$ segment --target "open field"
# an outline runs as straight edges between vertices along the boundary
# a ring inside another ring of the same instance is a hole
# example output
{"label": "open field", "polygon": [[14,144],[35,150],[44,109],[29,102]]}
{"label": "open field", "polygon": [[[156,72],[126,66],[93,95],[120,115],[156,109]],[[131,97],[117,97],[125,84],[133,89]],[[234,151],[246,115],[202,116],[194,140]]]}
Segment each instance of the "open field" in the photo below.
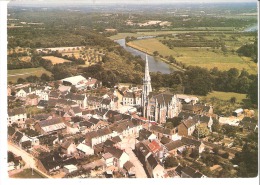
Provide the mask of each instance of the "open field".
{"label": "open field", "polygon": [[23,171],[12,176],[10,177],[13,178],[46,178],[44,177],[37,172],[38,171],[33,170],[33,174],[31,169],[27,169],[23,170]]}
{"label": "open field", "polygon": [[51,64],[57,64],[67,62],[71,62],[71,61],[61,58],[53,56],[43,56],[45,57],[41,57],[47,60],[49,60],[53,63]]}
{"label": "open field", "polygon": [[7,78],[8,76],[8,83],[9,81],[13,82],[17,82],[17,79],[21,78],[25,78],[32,75],[35,75],[39,77],[44,73],[48,74],[46,75],[51,75],[51,73],[50,72],[45,70],[44,68],[41,67],[37,68],[30,68],[24,69],[8,70]]}
{"label": "open field", "polygon": [[151,36],[155,36],[167,34],[176,34],[183,33],[202,32],[206,32],[204,31],[211,32],[216,32],[229,31],[233,31],[237,28],[231,27],[213,27],[209,28],[203,27],[198,27],[194,28],[177,28],[170,30],[159,30],[161,31],[148,29],[146,30],[142,29],[138,30],[137,28],[135,33],[119,33],[108,38],[112,39],[110,40],[115,40],[122,39],[128,36],[130,37]]}
{"label": "open field", "polygon": [[246,94],[243,94],[231,92],[226,92],[214,91],[210,93],[206,96],[201,96],[199,97],[207,100],[208,100],[213,97],[215,97],[221,100],[227,101],[231,99],[233,97],[235,97],[237,102],[242,102],[242,100],[246,99]]}
{"label": "open field", "polygon": [[253,74],[257,74],[257,64],[252,61],[250,57],[241,57],[236,54],[229,52],[225,54],[219,49],[215,49],[203,47],[175,47],[174,49],[170,49],[165,45],[160,42],[157,38],[151,38],[153,39],[136,40],[128,43],[128,45],[139,50],[148,52],[151,55],[154,51],[158,51],[160,55],[164,57],[172,55],[177,61],[187,65],[188,66],[190,65],[204,67],[208,69],[212,68],[217,67],[221,70],[227,70],[233,67],[240,69],[238,70],[246,69],[249,73]]}

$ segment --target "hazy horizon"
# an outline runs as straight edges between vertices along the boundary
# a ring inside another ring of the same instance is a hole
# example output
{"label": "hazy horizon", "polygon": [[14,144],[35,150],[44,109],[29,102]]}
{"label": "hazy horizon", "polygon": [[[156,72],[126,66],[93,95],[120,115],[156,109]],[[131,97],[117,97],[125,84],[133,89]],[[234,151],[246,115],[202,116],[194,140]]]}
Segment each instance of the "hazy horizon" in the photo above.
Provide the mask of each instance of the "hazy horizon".
{"label": "hazy horizon", "polygon": [[76,3],[83,4],[117,4],[115,3],[122,4],[155,4],[174,3],[254,3],[259,2],[256,0],[12,0],[8,2],[12,5],[19,4],[62,4],[78,4]]}

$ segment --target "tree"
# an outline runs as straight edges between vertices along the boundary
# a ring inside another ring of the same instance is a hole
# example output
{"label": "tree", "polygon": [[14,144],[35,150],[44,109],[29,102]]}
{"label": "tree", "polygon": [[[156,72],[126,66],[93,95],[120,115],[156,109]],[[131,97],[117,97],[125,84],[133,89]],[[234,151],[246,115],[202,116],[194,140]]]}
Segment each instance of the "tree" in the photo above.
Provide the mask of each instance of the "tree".
{"label": "tree", "polygon": [[26,82],[26,80],[22,78],[18,78],[17,83],[20,84],[24,84],[22,83]]}
{"label": "tree", "polygon": [[50,81],[51,80],[50,77],[51,76],[49,76],[45,73],[43,73],[40,78],[42,81]]}
{"label": "tree", "polygon": [[208,128],[204,126],[200,125],[198,126],[197,126],[193,133],[193,136],[199,138],[203,138],[209,135],[209,133],[210,133]]}
{"label": "tree", "polygon": [[206,68],[194,67],[190,67],[185,71],[184,75],[186,75],[186,78],[184,83],[185,89],[185,93],[192,94],[201,95],[205,95],[212,90],[212,78],[209,72]]}
{"label": "tree", "polygon": [[258,103],[258,80],[257,76],[254,76],[254,78],[249,87],[247,95],[250,99],[253,104],[257,105]]}
{"label": "tree", "polygon": [[175,157],[171,156],[167,157],[164,161],[164,167],[167,168],[165,169],[174,167],[178,166],[178,161]]}
{"label": "tree", "polygon": [[236,103],[236,97],[231,97],[230,100],[231,103],[234,104]]}
{"label": "tree", "polygon": [[154,51],[153,54],[154,56],[158,56],[159,54],[159,52],[158,51]]}
{"label": "tree", "polygon": [[193,149],[190,155],[190,157],[194,158],[192,159],[197,159],[199,156],[199,151],[197,149]]}

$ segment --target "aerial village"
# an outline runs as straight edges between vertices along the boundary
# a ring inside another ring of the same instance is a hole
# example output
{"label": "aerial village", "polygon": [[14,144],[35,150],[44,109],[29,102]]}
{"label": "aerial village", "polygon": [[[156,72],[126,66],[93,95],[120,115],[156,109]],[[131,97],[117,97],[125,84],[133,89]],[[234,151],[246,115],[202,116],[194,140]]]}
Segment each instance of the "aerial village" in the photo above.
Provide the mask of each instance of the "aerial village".
{"label": "aerial village", "polygon": [[[145,74],[142,86],[129,86],[119,85],[113,88],[102,87],[102,82],[90,77],[87,79],[80,75],[66,78],[59,81],[37,84],[32,83],[9,86],[7,90],[8,96],[8,169],[9,175],[25,169],[31,169],[48,178],[188,178],[206,178],[205,170],[199,170],[199,166],[205,166],[199,159],[204,152],[212,153],[216,152],[224,158],[232,159],[237,151],[241,151],[241,147],[237,146],[235,139],[226,135],[220,138],[217,132],[212,129],[212,125],[216,122],[221,125],[231,125],[248,132],[257,132],[257,122],[253,122],[254,111],[240,109],[234,110],[232,117],[225,117],[214,114],[214,107],[207,104],[201,104],[199,98],[191,95],[162,93],[155,95],[152,91],[148,62],[146,58]],[[221,165],[211,165],[210,171],[222,171]],[[200,138],[205,133],[200,133],[197,128],[202,128],[211,134],[206,137]]]}

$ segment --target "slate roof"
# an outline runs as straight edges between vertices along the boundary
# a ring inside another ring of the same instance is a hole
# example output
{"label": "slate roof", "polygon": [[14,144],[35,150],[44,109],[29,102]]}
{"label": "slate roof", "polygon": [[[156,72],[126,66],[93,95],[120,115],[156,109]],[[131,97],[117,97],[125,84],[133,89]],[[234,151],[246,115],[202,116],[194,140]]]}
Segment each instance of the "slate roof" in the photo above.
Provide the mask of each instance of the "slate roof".
{"label": "slate roof", "polygon": [[45,120],[52,115],[50,114],[46,114],[42,113],[44,114],[37,114],[32,117],[36,120],[41,120],[39,121]]}
{"label": "slate roof", "polygon": [[62,149],[63,148],[64,149],[68,149],[69,147],[72,143],[72,141],[68,140],[64,142],[61,144]]}
{"label": "slate roof", "polygon": [[92,117],[87,121],[95,125],[100,121],[100,120],[93,117]]}
{"label": "slate roof", "polygon": [[122,156],[123,152],[124,151],[114,147],[107,147],[106,149],[105,147],[105,152],[108,152],[114,156],[114,157],[118,159]]}
{"label": "slate roof", "polygon": [[150,151],[147,145],[146,145],[142,142],[140,142],[136,144],[136,150],[142,151],[141,152],[143,156],[147,156],[150,152]]}
{"label": "slate roof", "polygon": [[8,134],[9,136],[13,136],[13,135],[15,132],[16,131],[15,128],[14,128],[10,126],[8,128]]}
{"label": "slate roof", "polygon": [[180,177],[182,172],[183,166],[179,165],[178,165],[175,170],[176,174],[177,173]]}
{"label": "slate roof", "polygon": [[148,130],[143,128],[143,130],[142,128],[139,132],[139,139],[138,137],[139,141],[147,140],[149,137],[149,136],[153,135],[151,134],[153,133]]}
{"label": "slate roof", "polygon": [[66,99],[75,100],[84,100],[85,99],[85,95],[79,94],[68,93],[65,97]]}
{"label": "slate roof", "polygon": [[41,127],[44,127],[57,124],[59,123],[63,123],[63,120],[60,118],[55,118],[48,120],[44,120],[40,122],[39,123]]}
{"label": "slate roof", "polygon": [[183,125],[187,128],[189,128],[197,124],[198,123],[195,119],[191,118],[193,119],[187,119],[182,121]]}
{"label": "slate roof", "polygon": [[108,105],[110,105],[111,101],[111,100],[112,99],[106,98],[102,100],[101,104]]}
{"label": "slate roof", "polygon": [[21,143],[22,148],[31,148],[32,144],[33,143],[29,140],[22,142]]}
{"label": "slate roof", "polygon": [[136,95],[132,92],[126,92],[126,94],[122,97],[127,98],[134,98],[135,96]]}
{"label": "slate roof", "polygon": [[73,107],[71,108],[75,114],[80,113],[83,111],[79,108],[81,107],[76,106],[78,107]]}
{"label": "slate roof", "polygon": [[151,95],[150,98],[152,98],[152,97],[157,100],[158,103],[160,104],[164,104],[165,105],[169,104],[171,100],[174,95],[170,94],[159,94],[155,95]]}
{"label": "slate roof", "polygon": [[164,136],[163,136],[160,141],[161,143],[165,145],[166,144],[171,142],[172,140],[171,139]]}
{"label": "slate roof", "polygon": [[82,121],[84,122],[80,122],[79,125],[81,127],[85,126],[89,128],[93,125],[93,123],[86,121]]}
{"label": "slate roof", "polygon": [[31,94],[27,96],[27,98],[34,99],[39,97],[39,96],[35,94]]}
{"label": "slate roof", "polygon": [[128,161],[122,166],[128,171],[133,167],[134,167],[133,163],[129,161]]}
{"label": "slate roof", "polygon": [[183,119],[188,119],[190,117],[194,117],[196,114],[182,111],[182,112],[179,113],[178,116],[179,117]]}
{"label": "slate roof", "polygon": [[25,108],[21,107],[19,108],[12,109],[10,110],[9,108],[8,112],[8,116],[13,116],[21,114],[25,114],[26,112]]}
{"label": "slate roof", "polygon": [[201,124],[202,123],[208,123],[210,121],[210,117],[204,115],[199,118]]}
{"label": "slate roof", "polygon": [[48,106],[48,101],[46,100],[40,100],[37,105],[37,106],[46,107]]}
{"label": "slate roof", "polygon": [[111,139],[114,143],[118,143],[122,141],[120,137],[118,136],[114,136],[116,137],[112,137]]}
{"label": "slate roof", "polygon": [[167,149],[169,151],[179,148],[185,145],[183,143],[181,140],[175,140],[177,141],[173,141],[169,143],[165,144],[165,146]]}
{"label": "slate roof", "polygon": [[54,91],[50,91],[49,96],[54,98],[58,98],[60,96],[60,92]]}
{"label": "slate roof", "polygon": [[19,131],[16,131],[12,138],[14,141],[18,142],[22,139],[23,135],[24,134]]}
{"label": "slate roof", "polygon": [[171,134],[171,130],[167,128],[165,128],[155,125],[151,125],[150,130],[164,134],[170,135]]}
{"label": "slate roof", "polygon": [[154,156],[152,155],[150,155],[147,159],[148,164],[150,165],[153,170],[158,164],[158,163]]}

